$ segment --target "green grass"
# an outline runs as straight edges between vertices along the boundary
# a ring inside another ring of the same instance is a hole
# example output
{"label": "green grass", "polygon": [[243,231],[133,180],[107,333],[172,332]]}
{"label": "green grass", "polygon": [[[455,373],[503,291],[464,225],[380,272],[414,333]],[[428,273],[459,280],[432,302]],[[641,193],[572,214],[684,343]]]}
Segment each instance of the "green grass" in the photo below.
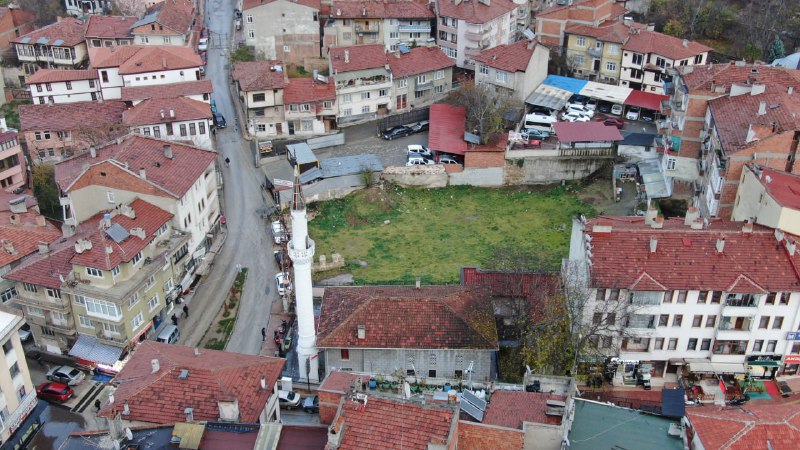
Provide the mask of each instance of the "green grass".
{"label": "green grass", "polygon": [[535,257],[545,263],[543,269],[558,269],[562,257],[567,256],[572,217],[578,213],[593,214],[593,209],[560,188],[515,188],[493,189],[459,186],[437,189],[406,189],[390,185],[383,191],[373,188],[361,191],[345,198],[312,205],[318,213],[309,224],[309,232],[317,244],[316,255],[340,253],[349,264],[357,260],[366,261],[366,266],[349,265],[357,283],[370,284],[396,283],[412,284],[418,275],[424,283],[455,283],[459,281],[460,269],[465,266],[487,266],[496,248],[517,245],[536,253]]}

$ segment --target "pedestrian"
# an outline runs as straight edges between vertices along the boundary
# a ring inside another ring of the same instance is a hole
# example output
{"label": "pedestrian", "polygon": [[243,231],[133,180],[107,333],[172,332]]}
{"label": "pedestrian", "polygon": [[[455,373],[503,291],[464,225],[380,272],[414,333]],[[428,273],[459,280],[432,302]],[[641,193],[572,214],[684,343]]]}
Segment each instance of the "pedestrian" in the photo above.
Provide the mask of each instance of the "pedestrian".
{"label": "pedestrian", "polygon": [[98,399],[96,399],[94,403],[94,405],[96,409],[96,413],[100,413],[99,412],[101,408],[101,401]]}
{"label": "pedestrian", "polygon": [[229,167],[230,165],[230,160],[227,156],[225,159],[225,163],[226,167]]}
{"label": "pedestrian", "polygon": [[189,310],[188,305],[184,305],[183,307],[184,317],[187,318],[189,317]]}
{"label": "pedestrian", "polygon": [[226,223],[226,219],[224,215],[221,215],[220,218],[220,222],[223,227],[227,228]]}
{"label": "pedestrian", "polygon": [[266,328],[264,327],[263,326],[261,331],[262,337],[262,341],[265,341],[266,335]]}
{"label": "pedestrian", "polygon": [[178,318],[176,314],[173,314],[171,318],[173,325],[177,326],[178,324]]}

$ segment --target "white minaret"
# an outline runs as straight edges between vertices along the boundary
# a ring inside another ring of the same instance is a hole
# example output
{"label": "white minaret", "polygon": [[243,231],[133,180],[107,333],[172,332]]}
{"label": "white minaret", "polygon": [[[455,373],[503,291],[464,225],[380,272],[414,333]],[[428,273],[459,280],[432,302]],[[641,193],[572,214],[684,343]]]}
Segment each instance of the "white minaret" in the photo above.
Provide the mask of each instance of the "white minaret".
{"label": "white minaret", "polygon": [[311,267],[315,250],[315,243],[308,236],[306,209],[298,170],[295,175],[293,197],[291,211],[292,240],[288,244],[288,254],[293,262],[294,280],[294,288],[298,326],[298,342],[297,349],[300,378],[318,381],[318,363],[314,322]]}

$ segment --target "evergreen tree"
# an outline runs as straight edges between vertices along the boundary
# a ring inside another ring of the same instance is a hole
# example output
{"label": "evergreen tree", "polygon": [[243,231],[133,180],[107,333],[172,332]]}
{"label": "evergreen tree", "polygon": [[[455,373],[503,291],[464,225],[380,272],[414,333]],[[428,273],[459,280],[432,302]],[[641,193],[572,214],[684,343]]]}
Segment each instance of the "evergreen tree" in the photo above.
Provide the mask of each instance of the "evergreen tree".
{"label": "evergreen tree", "polygon": [[773,41],[769,51],[768,58],[768,63],[772,63],[775,59],[785,58],[785,52],[784,45],[778,36],[776,35]]}

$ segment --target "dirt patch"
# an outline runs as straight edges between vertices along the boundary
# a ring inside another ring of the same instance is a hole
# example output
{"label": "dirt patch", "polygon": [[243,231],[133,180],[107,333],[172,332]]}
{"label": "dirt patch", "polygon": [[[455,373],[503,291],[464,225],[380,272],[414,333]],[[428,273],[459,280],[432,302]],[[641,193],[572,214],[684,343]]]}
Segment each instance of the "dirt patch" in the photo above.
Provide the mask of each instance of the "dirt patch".
{"label": "dirt patch", "polygon": [[618,183],[618,187],[622,187],[622,193],[619,203],[614,197],[614,193],[612,183],[610,179],[596,179],[589,184],[579,190],[577,194],[581,201],[594,207],[599,215],[610,215],[621,216],[634,215],[637,205],[636,184],[633,182],[626,182]]}

